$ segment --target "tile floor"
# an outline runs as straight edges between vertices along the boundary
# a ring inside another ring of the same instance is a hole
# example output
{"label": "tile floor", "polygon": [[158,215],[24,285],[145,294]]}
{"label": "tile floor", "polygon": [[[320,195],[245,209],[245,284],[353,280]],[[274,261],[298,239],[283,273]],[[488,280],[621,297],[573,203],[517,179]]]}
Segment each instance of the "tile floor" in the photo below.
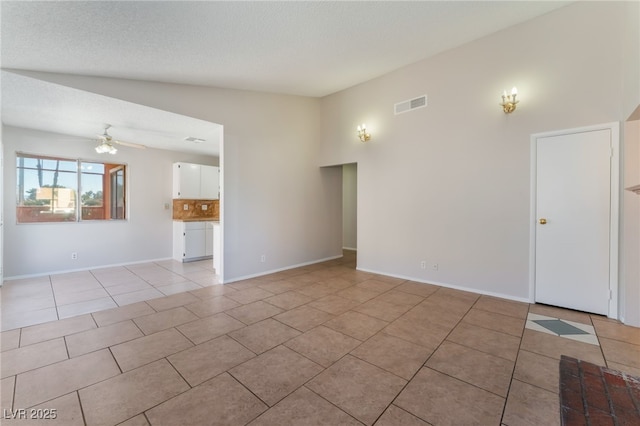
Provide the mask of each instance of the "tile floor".
{"label": "tile floor", "polygon": [[[201,425],[206,424],[255,425],[550,425],[559,424],[559,357],[566,355],[640,376],[640,330],[603,317],[546,306],[526,304],[356,271],[354,254],[347,252],[344,258],[226,285],[217,285],[209,262],[189,264],[163,262],[7,282],[2,289],[2,351],[0,355],[2,424],[69,425]],[[565,323],[596,334],[596,344],[564,337]],[[536,325],[560,324],[560,332],[535,330]]]}

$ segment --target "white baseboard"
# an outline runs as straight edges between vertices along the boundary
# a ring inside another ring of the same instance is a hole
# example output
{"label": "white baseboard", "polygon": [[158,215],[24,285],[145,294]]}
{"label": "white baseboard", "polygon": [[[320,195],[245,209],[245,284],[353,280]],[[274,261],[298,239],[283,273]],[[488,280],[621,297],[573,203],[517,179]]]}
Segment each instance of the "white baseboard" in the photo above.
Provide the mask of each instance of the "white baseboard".
{"label": "white baseboard", "polygon": [[472,293],[484,295],[526,303],[535,303],[527,298],[523,298],[505,294],[481,290],[453,284],[433,281],[431,280],[427,281],[419,278],[392,274],[358,267],[355,269],[365,272],[373,273],[412,281],[426,284],[430,284],[452,289],[470,292]]}
{"label": "white baseboard", "polygon": [[162,261],[173,260],[170,256],[166,258],[162,258],[120,263],[104,265],[99,265],[81,268],[64,270],[31,274],[20,275],[9,277],[5,277],[3,281],[8,281],[22,279],[35,278],[45,276],[54,275],[77,272],[81,272],[91,270],[103,269],[107,268],[116,267],[126,266],[138,264],[158,262]]}
{"label": "white baseboard", "polygon": [[226,279],[222,284],[226,284],[249,279],[271,274],[310,265],[325,262],[331,260],[337,259],[343,257],[341,254],[334,256],[293,265],[280,268],[243,276]]}

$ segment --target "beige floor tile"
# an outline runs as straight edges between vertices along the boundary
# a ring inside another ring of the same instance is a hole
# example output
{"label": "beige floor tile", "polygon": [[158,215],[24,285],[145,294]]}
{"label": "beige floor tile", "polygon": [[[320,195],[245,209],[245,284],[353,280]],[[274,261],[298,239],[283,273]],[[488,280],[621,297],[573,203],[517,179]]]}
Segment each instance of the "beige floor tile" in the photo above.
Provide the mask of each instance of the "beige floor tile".
{"label": "beige floor tile", "polygon": [[600,347],[586,343],[581,342],[549,334],[526,329],[522,337],[521,349],[547,356],[559,360],[561,355],[565,355],[590,362],[599,365],[604,365],[604,361]]}
{"label": "beige floor tile", "polygon": [[1,378],[5,378],[11,376],[68,359],[64,338],[58,338],[4,352],[0,356],[1,362],[0,364]]}
{"label": "beige floor tile", "polygon": [[420,306],[424,304],[430,306],[438,306],[450,313],[461,317],[467,314],[475,302],[443,293],[439,291],[430,296],[418,306]]}
{"label": "beige floor tile", "polygon": [[191,291],[189,293],[196,296],[200,299],[206,299],[219,296],[237,291],[228,285],[215,285],[200,289]]}
{"label": "beige floor tile", "polygon": [[514,362],[509,360],[492,355],[457,344],[445,341],[434,353],[425,365],[430,368],[503,397],[506,397],[509,387],[514,367]]}
{"label": "beige floor tile", "polygon": [[400,283],[392,282],[387,282],[374,279],[369,279],[371,280],[366,280],[359,283],[354,287],[379,293],[383,293],[388,291],[400,285]]}
{"label": "beige floor tile", "polygon": [[199,344],[235,330],[245,327],[245,324],[231,317],[225,313],[221,313],[201,319],[180,326],[176,328],[194,343]]}
{"label": "beige floor tile", "polygon": [[179,332],[175,329],[169,329],[163,331],[113,346],[111,351],[123,372],[131,370],[189,348],[193,346],[191,342]]}
{"label": "beige floor tile", "polygon": [[228,370],[254,357],[256,355],[234,340],[226,336],[222,336],[171,356],[167,358],[171,363],[180,373],[191,386],[195,386]]}
{"label": "beige floor tile", "polygon": [[81,332],[66,337],[67,347],[71,358],[121,343],[144,336],[138,327],[131,320],[127,320],[114,324]]}
{"label": "beige floor tile", "polygon": [[618,340],[614,340],[606,338],[600,338],[599,340],[606,359],[610,361],[640,369],[640,345],[636,345]]}
{"label": "beige floor tile", "polygon": [[534,353],[529,351],[521,350],[518,355],[518,358],[513,376],[517,380],[557,393],[559,392],[559,360]]}
{"label": "beige floor tile", "polygon": [[98,312],[91,314],[99,327],[103,327],[109,325],[119,322],[155,313],[155,312],[146,302],[141,302],[133,304]]}
{"label": "beige floor tile", "polygon": [[408,380],[419,370],[432,352],[432,351],[424,347],[384,333],[378,333],[350,353],[352,355]]}
{"label": "beige floor tile", "polygon": [[92,289],[83,291],[71,292],[64,292],[62,293],[58,292],[57,291],[55,295],[56,303],[59,306],[71,304],[108,297],[110,296],[100,284],[99,288]]}
{"label": "beige floor tile", "polygon": [[525,319],[517,318],[474,308],[467,313],[463,319],[463,321],[474,325],[490,329],[518,337],[521,337],[524,331]]}
{"label": "beige floor tile", "polygon": [[134,321],[146,335],[151,334],[199,319],[196,315],[183,307],[178,307],[172,309],[141,317],[135,318]]}
{"label": "beige floor tile", "polygon": [[133,417],[119,424],[118,426],[149,426],[149,423],[146,418],[144,414],[140,414],[138,415]]}
{"label": "beige floor tile", "polygon": [[236,319],[248,325],[258,322],[276,315],[282,313],[284,310],[264,301],[257,301],[252,303],[234,308],[227,311],[226,313]]}
{"label": "beige floor tile", "polygon": [[123,306],[140,302],[150,300],[166,296],[155,288],[151,288],[147,289],[124,293],[123,294],[113,295],[112,297],[119,306]]}
{"label": "beige floor tile", "polygon": [[61,282],[55,282],[55,276],[52,276],[52,286],[55,296],[73,293],[80,293],[92,290],[103,289],[102,285],[94,278],[88,279],[73,280],[69,281]]}
{"label": "beige floor tile", "polygon": [[598,336],[614,340],[617,340],[636,345],[640,345],[640,328],[624,325],[620,323],[601,320],[593,320],[594,327]]}
{"label": "beige floor tile", "polygon": [[429,423],[436,425],[499,425],[504,405],[504,399],[496,395],[428,368],[422,368],[411,381],[396,400],[394,404]]}
{"label": "beige floor tile", "polygon": [[169,426],[182,425],[198,425],[213,424],[222,426],[227,425],[243,425],[255,418],[268,408],[262,402],[230,376],[225,373],[163,403],[145,413],[153,426],[165,425]]}
{"label": "beige floor tile", "polygon": [[265,301],[273,305],[286,310],[292,309],[299,306],[303,305],[313,300],[314,299],[305,295],[295,291],[289,291],[269,298],[265,299]]}
{"label": "beige floor tile", "polygon": [[0,410],[11,410],[13,407],[13,399],[15,387],[15,376],[11,376],[0,380]]}
{"label": "beige floor tile", "polygon": [[513,379],[503,418],[503,424],[510,426],[529,425],[533,426],[546,425],[560,425],[560,411],[558,394],[521,382]]}
{"label": "beige floor tile", "polygon": [[393,322],[381,331],[385,333],[422,346],[431,351],[435,350],[438,345],[445,339],[451,328],[439,324],[422,321],[417,321],[413,318],[403,316]]}
{"label": "beige floor tile", "polygon": [[333,318],[334,316],[328,313],[311,307],[311,306],[306,305],[281,313],[273,318],[300,331],[305,332]]}
{"label": "beige floor tile", "polygon": [[14,406],[27,408],[66,394],[114,376],[119,375],[120,371],[109,351],[105,349],[33,370],[17,375]]}
{"label": "beige floor tile", "polygon": [[270,292],[276,294],[284,293],[299,287],[296,283],[288,280],[279,280],[277,281],[269,282],[258,285],[262,289]]}
{"label": "beige floor tile", "polygon": [[[344,273],[342,275],[335,277],[319,282],[319,284],[324,285],[336,290],[341,290],[353,286],[355,283],[363,281],[366,279],[364,276],[362,280],[352,281],[345,279]],[[358,272],[360,271],[355,271]]]}
{"label": "beige floor tile", "polygon": [[2,352],[9,350],[15,349],[19,347],[20,336],[21,330],[19,329],[15,329],[13,330],[5,331],[0,333],[0,344]]}
{"label": "beige floor tile", "polygon": [[158,286],[155,288],[163,293],[163,294],[168,296],[202,288],[201,286],[191,281],[186,281],[184,282],[177,283],[166,285]]}
{"label": "beige floor tile", "polygon": [[395,288],[395,290],[401,291],[407,293],[412,294],[423,297],[427,297],[431,295],[437,291],[440,287],[434,285],[423,283],[408,281]]}
{"label": "beige floor tile", "polygon": [[227,294],[226,296],[234,300],[239,303],[243,304],[247,304],[273,296],[273,293],[267,291],[256,287],[250,288]]}
{"label": "beige floor tile", "polygon": [[355,311],[389,322],[395,320],[410,309],[411,309],[411,305],[400,305],[387,302],[374,298],[352,309]]}
{"label": "beige floor tile", "polygon": [[105,290],[112,296],[135,292],[145,290],[151,290],[154,288],[150,284],[143,280],[138,278],[134,281],[129,282],[122,284],[109,286],[105,286]]}
{"label": "beige floor tile", "polygon": [[410,308],[422,302],[425,298],[421,296],[394,289],[378,296],[374,300],[380,301],[397,305],[408,305]]}
{"label": "beige floor tile", "polygon": [[333,315],[339,315],[351,309],[359,304],[359,302],[335,295],[329,295],[309,303],[308,306],[327,312]]}
{"label": "beige floor tile", "polygon": [[171,296],[150,300],[147,302],[154,310],[158,311],[162,311],[194,303],[200,301],[200,299],[192,294],[187,292],[183,292]]}
{"label": "beige floor tile", "polygon": [[452,305],[439,303],[429,298],[428,298],[408,311],[402,318],[410,319],[418,323],[424,323],[440,325],[450,330],[459,323],[467,312],[467,308],[459,309]]}
{"label": "beige floor tile", "polygon": [[342,333],[363,341],[372,336],[389,324],[388,322],[358,312],[350,311],[338,316],[331,320],[327,321],[324,325]]}
{"label": "beige floor tile", "polygon": [[319,326],[285,343],[286,346],[325,367],[329,367],[333,363],[358,346],[361,342],[353,338],[323,326]]}
{"label": "beige floor tile", "polygon": [[633,376],[640,377],[640,368],[633,367],[611,361],[607,361],[607,367],[611,369],[617,370]]}
{"label": "beige floor tile", "polygon": [[531,304],[528,312],[550,317],[563,319],[589,325],[593,325],[592,324],[589,314],[581,312],[551,306],[536,304]]}
{"label": "beige floor tile", "polygon": [[18,296],[8,295],[4,292],[4,299],[2,303],[2,311],[6,314],[13,314],[28,311],[35,311],[48,308],[55,308],[56,302],[53,293],[50,289],[46,289],[39,293],[35,293],[32,295]]}
{"label": "beige floor tile", "polygon": [[309,390],[305,386],[300,388],[271,408],[255,420],[248,425],[251,426],[304,426],[327,425],[354,426],[361,426],[362,424],[324,399]]}
{"label": "beige floor tile", "polygon": [[7,313],[3,310],[0,314],[2,331],[17,329],[21,327],[26,327],[44,323],[57,320],[58,319],[57,310],[56,308],[46,308],[41,310],[22,312]]}
{"label": "beige floor tile", "polygon": [[308,383],[307,387],[365,424],[372,425],[402,389],[407,381],[354,357],[347,355]]}
{"label": "beige floor tile", "polygon": [[284,324],[272,319],[267,319],[233,332],[229,333],[229,336],[236,340],[246,347],[257,354],[262,353],[297,336],[300,332]]}
{"label": "beige floor tile", "polygon": [[272,406],[322,371],[322,367],[288,348],[283,346],[278,346],[228,371],[230,374],[268,405]]}
{"label": "beige floor tile", "polygon": [[375,424],[377,426],[428,426],[429,424],[408,412],[392,404],[389,407]]}
{"label": "beige floor tile", "polygon": [[362,303],[375,297],[379,295],[380,292],[368,290],[360,288],[354,286],[340,291],[335,294],[338,296],[347,299]]}
{"label": "beige floor tile", "polygon": [[22,330],[21,341],[21,347],[51,339],[64,336],[91,329],[97,327],[91,315],[83,315],[66,319],[46,323],[25,328]]}
{"label": "beige floor tile", "polygon": [[185,305],[186,308],[198,316],[202,318],[226,311],[232,309],[241,305],[241,304],[225,296],[216,296],[207,298],[191,304]]}
{"label": "beige floor tile", "polygon": [[313,299],[318,299],[337,292],[339,289],[335,288],[323,283],[315,283],[298,288],[294,291],[309,297]]}
{"label": "beige floor tile", "polygon": [[487,353],[513,361],[516,360],[518,351],[520,344],[520,339],[514,336],[480,327],[473,326],[467,323],[460,323],[451,333],[446,340]]}
{"label": "beige floor tile", "polygon": [[105,297],[103,298],[76,303],[57,307],[59,319],[63,319],[109,309],[117,307],[117,305],[111,297]]}
{"label": "beige floor tile", "polygon": [[[167,360],[163,359],[80,390],[79,394],[87,425],[114,425],[139,414],[189,389],[188,384],[184,381]],[[185,415],[182,411],[178,410],[180,414]]]}
{"label": "beige floor tile", "polygon": [[492,312],[523,319],[526,319],[529,309],[529,304],[525,303],[507,300],[485,295],[482,295],[473,306],[476,309]]}
{"label": "beige floor tile", "polygon": [[[48,418],[43,417],[34,419],[26,422],[16,422],[17,425],[26,425],[31,424],[35,426],[47,425],[56,426],[84,426],[84,420],[78,397],[77,392],[73,392],[44,403],[33,408],[34,412],[28,413],[44,416],[48,416]],[[8,422],[7,425],[13,424],[13,422]]]}

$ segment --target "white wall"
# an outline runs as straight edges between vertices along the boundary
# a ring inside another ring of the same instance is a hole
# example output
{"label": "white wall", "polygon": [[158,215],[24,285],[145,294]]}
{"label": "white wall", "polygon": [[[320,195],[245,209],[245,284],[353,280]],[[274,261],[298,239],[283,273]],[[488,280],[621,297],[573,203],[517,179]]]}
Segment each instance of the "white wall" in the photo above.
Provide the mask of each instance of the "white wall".
{"label": "white wall", "polygon": [[[534,133],[624,120],[627,103],[640,103],[639,93],[623,93],[623,64],[629,64],[628,55],[638,54],[625,43],[627,14],[637,7],[626,3],[579,2],[536,19],[513,27],[328,97],[322,100],[323,133],[320,165],[358,162],[358,268],[528,301],[530,134]],[[393,115],[393,103],[428,94],[428,107],[397,116]],[[498,105],[502,89],[519,88],[521,102],[513,114],[506,116]],[[354,135],[356,124],[366,122],[373,139],[364,145]],[[419,268],[422,260],[438,265],[438,270]]]}
{"label": "white wall", "polygon": [[342,206],[343,214],[342,218],[343,232],[343,248],[357,250],[357,164],[345,164],[342,168],[342,178],[343,182],[342,191]]}
{"label": "white wall", "polygon": [[[4,184],[3,188],[4,214],[4,258],[5,278],[34,275],[111,265],[169,258],[172,252],[172,208],[165,209],[163,204],[172,202],[172,162],[179,161],[216,165],[219,160],[215,157],[180,153],[154,149],[141,150],[120,148],[116,156],[107,159],[128,164],[128,185],[129,220],[100,222],[16,224],[16,151],[69,158],[102,161],[106,158],[95,153],[93,144],[69,136],[7,126],[2,126],[2,136],[4,147]],[[71,260],[71,252],[78,252],[78,260]]]}
{"label": "white wall", "polygon": [[[223,263],[225,282],[305,263],[341,256],[342,239],[341,230],[341,172],[340,168],[320,169],[317,161],[319,141],[319,99],[312,98],[195,86],[29,72],[25,75],[132,102],[224,125],[224,140],[221,157],[221,171],[224,181],[222,204],[224,246]],[[263,254],[267,257],[264,263],[259,260]]]}

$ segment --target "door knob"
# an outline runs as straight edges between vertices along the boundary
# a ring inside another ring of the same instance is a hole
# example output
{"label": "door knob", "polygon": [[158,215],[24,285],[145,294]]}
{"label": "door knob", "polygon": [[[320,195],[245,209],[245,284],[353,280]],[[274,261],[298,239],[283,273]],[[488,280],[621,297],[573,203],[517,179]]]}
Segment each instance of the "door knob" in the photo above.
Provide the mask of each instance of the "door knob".
{"label": "door knob", "polygon": [[539,220],[539,224],[543,225],[546,224],[547,224],[547,219],[545,218],[540,218]]}

